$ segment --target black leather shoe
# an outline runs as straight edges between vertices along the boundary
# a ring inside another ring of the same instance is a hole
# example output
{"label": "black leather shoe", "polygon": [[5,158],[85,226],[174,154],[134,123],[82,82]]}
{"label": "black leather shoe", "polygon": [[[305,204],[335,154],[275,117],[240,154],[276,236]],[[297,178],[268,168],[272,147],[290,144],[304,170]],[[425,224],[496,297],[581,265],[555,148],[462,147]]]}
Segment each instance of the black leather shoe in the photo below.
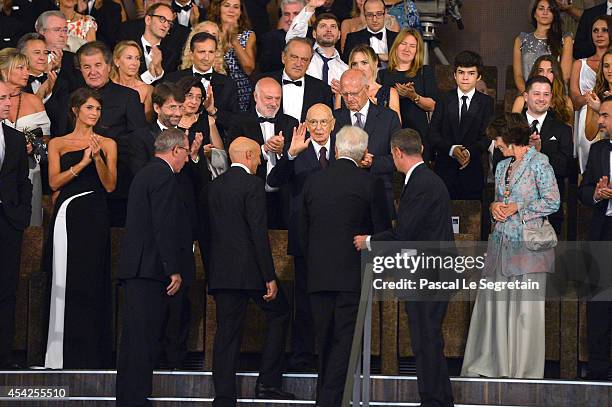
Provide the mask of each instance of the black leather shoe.
{"label": "black leather shoe", "polygon": [[263,399],[276,399],[291,400],[295,399],[295,395],[291,393],[283,391],[280,387],[273,387],[264,385],[258,382],[255,387],[256,398]]}

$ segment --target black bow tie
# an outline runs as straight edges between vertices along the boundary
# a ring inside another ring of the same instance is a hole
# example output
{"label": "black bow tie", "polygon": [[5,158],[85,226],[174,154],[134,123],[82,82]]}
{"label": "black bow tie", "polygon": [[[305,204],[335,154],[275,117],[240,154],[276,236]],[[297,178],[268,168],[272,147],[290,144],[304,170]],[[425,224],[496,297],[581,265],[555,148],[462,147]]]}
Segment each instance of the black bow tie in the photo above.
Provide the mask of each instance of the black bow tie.
{"label": "black bow tie", "polygon": [[300,87],[302,87],[302,81],[300,80],[295,81],[283,79],[282,82],[283,85],[291,84]]}
{"label": "black bow tie", "polygon": [[210,81],[212,77],[212,72],[207,73],[203,74],[198,72],[194,72],[194,77],[201,79],[205,79],[208,81]]}
{"label": "black bow tie", "polygon": [[146,44],[145,49],[146,54],[150,54],[152,47],[148,45],[147,46]]}
{"label": "black bow tie", "polygon": [[382,41],[383,37],[383,32],[381,31],[382,32],[374,33],[370,32],[370,37],[375,37],[379,40]]}
{"label": "black bow tie", "polygon": [[177,13],[179,13],[182,11],[188,12],[192,7],[192,3],[190,2],[187,4],[183,6],[182,6],[175,2],[173,2],[172,5],[173,10]]}
{"label": "black bow tie", "polygon": [[271,123],[275,123],[276,121],[276,119],[274,118],[268,118],[260,116],[259,116],[257,120],[259,124],[260,123],[268,122]]}
{"label": "black bow tie", "polygon": [[47,80],[47,74],[45,73],[41,74],[43,75],[36,77],[38,76],[29,75],[28,81],[28,85],[32,84],[35,81],[37,81],[42,84],[43,83]]}

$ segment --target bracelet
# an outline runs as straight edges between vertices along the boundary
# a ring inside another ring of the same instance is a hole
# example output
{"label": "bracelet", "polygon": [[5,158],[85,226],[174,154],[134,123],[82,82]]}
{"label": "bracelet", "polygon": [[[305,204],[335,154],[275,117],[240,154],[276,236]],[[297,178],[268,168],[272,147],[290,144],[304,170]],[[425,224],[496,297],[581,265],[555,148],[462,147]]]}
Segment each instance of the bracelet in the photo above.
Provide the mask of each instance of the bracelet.
{"label": "bracelet", "polygon": [[70,166],[69,170],[71,174],[75,177],[78,177],[78,174],[74,172],[73,168],[74,167]]}
{"label": "bracelet", "polygon": [[417,95],[413,100],[415,104],[418,104],[419,100],[420,100],[421,96],[417,94]]}

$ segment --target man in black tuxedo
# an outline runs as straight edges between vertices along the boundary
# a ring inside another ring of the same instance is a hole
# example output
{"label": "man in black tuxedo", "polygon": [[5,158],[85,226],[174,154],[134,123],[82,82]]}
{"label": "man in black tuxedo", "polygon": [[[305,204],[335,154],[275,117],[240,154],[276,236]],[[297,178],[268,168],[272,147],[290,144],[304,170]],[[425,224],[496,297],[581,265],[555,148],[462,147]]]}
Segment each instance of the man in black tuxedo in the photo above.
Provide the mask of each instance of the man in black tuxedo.
{"label": "man in black tuxedo", "polygon": [[112,0],[103,0],[99,9],[95,5],[95,1],[87,1],[84,10],[78,10],[81,14],[90,15],[96,20],[98,27],[96,34],[96,39],[105,43],[110,47],[117,43],[117,27],[119,27],[122,22],[122,10],[121,5]]}
{"label": "man in black tuxedo", "polygon": [[[140,102],[139,94],[135,90],[113,83],[109,78],[112,60],[112,53],[102,42],[96,41],[83,45],[77,52],[76,60],[87,87],[98,91],[102,99],[102,114],[95,128],[96,133],[112,138],[117,144],[118,151],[117,174],[117,186],[114,192],[109,195],[108,202],[112,226],[122,227],[125,223],[128,190],[133,176],[130,166],[131,159],[130,140],[146,127],[146,122],[143,106]],[[65,106],[65,115],[68,115],[68,106]]]}
{"label": "man in black tuxedo", "polygon": [[[292,326],[292,356],[290,363],[294,370],[310,370],[314,365],[314,330],[309,299],[307,293],[307,270],[303,252],[299,240],[299,230],[302,205],[302,192],[305,181],[313,173],[327,167],[330,162],[335,160],[334,150],[335,146],[334,138],[331,134],[335,123],[331,110],[326,104],[316,104],[309,109],[305,123],[301,124],[292,137],[291,143],[285,147],[282,157],[267,177],[267,184],[273,187],[288,186],[290,197],[290,211],[288,229],[288,254],[293,256],[294,262],[295,284],[294,289],[295,313]],[[306,129],[310,136],[306,139]]]}
{"label": "man in black tuxedo", "polygon": [[579,21],[573,46],[573,55],[574,59],[578,59],[590,57],[596,52],[592,41],[592,32],[591,34],[592,25],[597,18],[602,15],[611,14],[612,4],[609,2],[602,2],[602,3],[584,10]]}
{"label": "man in black tuxedo", "polygon": [[186,76],[192,76],[200,78],[207,92],[206,99],[204,103],[204,107],[209,115],[216,116],[216,123],[220,133],[226,142],[227,140],[227,132],[234,124],[239,111],[238,98],[236,84],[230,77],[218,73],[214,71],[213,67],[217,46],[217,39],[208,33],[202,32],[194,35],[190,42],[190,50],[193,63],[193,68],[182,70],[169,74],[166,79],[172,82],[176,82],[180,79]]}
{"label": "man in black tuxedo", "polygon": [[[0,269],[0,278],[3,288],[0,298],[0,312],[3,317],[0,320],[0,369],[13,367],[11,358],[14,335],[16,294],[21,260],[21,251],[23,231],[29,224],[31,213],[32,185],[28,177],[28,163],[25,140],[23,134],[2,123],[0,127],[0,242],[0,258],[2,262]],[[5,82],[0,81],[0,122],[8,118],[11,106],[10,89]]]}
{"label": "man in black tuxedo", "polygon": [[491,143],[484,133],[493,113],[494,103],[492,98],[476,90],[476,84],[481,77],[483,64],[480,56],[472,51],[462,51],[456,57],[454,63],[455,72],[454,77],[457,84],[457,88],[442,94],[437,102],[432,118],[428,137],[431,141],[435,164],[435,171],[443,180],[453,200],[481,200],[485,178],[481,157]]}
{"label": "man in black tuxedo", "polygon": [[284,0],[280,2],[280,16],[278,28],[267,32],[260,37],[258,35],[257,58],[260,71],[266,73],[283,69],[283,63],[281,59],[281,55],[285,47],[286,42],[285,37],[294,17],[297,16],[305,5],[305,0]]}
{"label": "man in black tuxedo", "polygon": [[240,136],[229,146],[229,151],[232,167],[209,184],[203,204],[203,213],[208,214],[205,251],[208,258],[208,291],[215,298],[217,327],[213,351],[213,380],[215,391],[214,407],[236,407],[236,370],[248,300],[252,299],[266,314],[266,342],[262,353],[259,376],[255,388],[256,398],[294,399],[294,395],[282,391],[282,364],[290,309],[283,292],[278,286],[268,236],[263,181],[254,175],[260,162],[260,146],[253,140]]}
{"label": "man in black tuxedo", "polygon": [[[611,168],[612,154],[612,142],[610,138],[612,131],[612,97],[606,97],[601,104],[599,114],[599,123],[606,131],[608,138],[598,141],[591,146],[585,172],[578,192],[579,198],[583,204],[593,208],[588,240],[593,241],[612,241],[612,186],[610,182],[612,178]],[[610,363],[610,345],[612,326],[612,301],[587,301],[588,377],[593,380],[607,380]],[[601,271],[609,273],[609,268]]]}
{"label": "man in black tuxedo", "polygon": [[176,14],[177,17],[175,23],[179,24],[189,29],[201,22],[206,20],[206,11],[203,7],[199,7],[194,0],[173,0],[171,4],[172,8]]}
{"label": "man in black tuxedo", "polygon": [[[411,129],[403,129],[393,134],[391,141],[393,159],[398,170],[406,175],[404,186],[400,200],[396,228],[370,236],[359,235],[355,237],[354,242],[357,250],[370,249],[370,241],[429,242],[450,242],[454,240],[451,218],[449,193],[441,179],[427,167],[422,158],[423,147],[418,131]],[[413,352],[415,356],[417,376],[421,406],[453,407],[452,390],[443,349],[442,323],[447,309],[447,302],[427,301],[406,301]]]}
{"label": "man in black tuxedo", "polygon": [[136,175],[130,189],[126,234],[121,246],[121,255],[118,277],[122,282],[124,293],[124,304],[122,340],[118,350],[117,375],[117,406],[151,406],[147,398],[151,395],[152,379],[164,317],[168,311],[170,299],[179,291],[185,274],[194,273],[195,267],[193,258],[189,219],[180,198],[179,187],[175,176],[188,160],[189,146],[187,138],[181,130],[169,129],[161,133],[155,141],[155,158]]}
{"label": "man in black tuxedo", "polygon": [[[268,174],[272,170],[283,153],[285,144],[290,143],[293,132],[299,125],[298,121],[292,117],[279,112],[281,104],[281,87],[273,78],[262,78],[257,82],[254,92],[255,105],[252,111],[240,116],[236,124],[231,130],[230,141],[239,136],[245,136],[254,140],[260,145],[262,153],[262,163],[257,170],[257,175],[265,182]],[[265,184],[268,225],[268,229],[287,229],[288,203],[285,198],[284,192]]]}
{"label": "man in black tuxedo", "polygon": [[[573,157],[572,128],[557,119],[553,111],[549,110],[552,98],[552,85],[546,77],[536,76],[527,81],[524,96],[527,108],[526,117],[532,131],[531,143],[535,145],[536,149],[547,156],[553,168],[562,200],[564,195],[565,180],[570,174]],[[558,211],[550,215],[549,219],[557,234],[562,235],[563,211],[562,204]]]}
{"label": "man in black tuxedo", "polygon": [[47,113],[51,121],[51,136],[65,134],[68,132],[68,117],[64,115],[66,106],[68,105],[70,93],[68,83],[62,78],[58,77],[57,73],[50,69],[50,65],[48,59],[49,52],[47,48],[45,37],[37,33],[29,33],[22,37],[17,44],[17,49],[22,53],[27,56],[29,64],[29,77],[28,84],[24,89],[25,92],[35,94],[40,97],[44,104]]}
{"label": "man in black tuxedo", "polygon": [[367,80],[364,73],[357,69],[350,69],[343,74],[340,80],[341,92],[345,107],[335,111],[334,115],[336,119],[336,131],[347,125],[352,125],[364,129],[369,136],[367,153],[359,166],[368,169],[374,175],[381,177],[385,181],[386,194],[390,212],[393,216],[395,212],[393,201],[393,176],[395,169],[390,151],[390,140],[393,133],[401,128],[397,114],[390,109],[382,106],[377,106],[369,101]]}
{"label": "man in black tuxedo", "polygon": [[179,65],[183,45],[186,36],[181,43],[170,40],[170,34],[175,24],[174,20],[175,14],[171,7],[165,3],[155,3],[147,8],[143,24],[139,24],[139,20],[133,20],[122,24],[123,31],[120,27],[119,40],[132,40],[139,44],[142,50],[139,73],[141,78],[145,83],[150,84],[159,80],[166,74],[175,71]]}
{"label": "man in black tuxedo", "polygon": [[68,39],[67,28],[67,22],[65,17],[59,10],[50,10],[42,13],[37,19],[35,25],[35,30],[45,37],[47,47],[50,52],[49,58],[51,65],[50,69],[56,71],[59,77],[63,79],[68,85],[70,92],[80,87],[84,86],[83,78],[79,72],[75,67],[75,54],[67,50],[66,44]]}
{"label": "man in black tuxedo", "polygon": [[306,74],[312,58],[313,53],[311,44],[309,40],[302,38],[296,37],[289,40],[282,54],[282,60],[284,69],[266,75],[273,78],[282,85],[283,101],[283,113],[289,115],[302,122],[305,120],[307,111],[315,104],[322,103],[332,107],[332,93],[330,87],[320,80]]}
{"label": "man in black tuxedo", "polygon": [[397,35],[397,33],[390,31],[385,27],[386,11],[384,0],[366,0],[363,6],[366,25],[365,29],[347,34],[343,55],[343,59],[348,63],[351,51],[358,45],[365,44],[371,46],[378,56],[380,68],[385,68],[388,61],[388,54]]}
{"label": "man in black tuxedo", "polygon": [[368,134],[360,128],[346,126],[337,133],[335,149],[336,161],[327,168],[310,176],[304,185],[301,236],[308,269],[307,285],[319,347],[319,362],[316,405],[323,407],[340,407],[345,384],[361,291],[361,256],[353,245],[353,236],[358,235],[380,233],[390,228],[391,223],[385,196],[385,185],[381,179],[359,168],[368,145]]}

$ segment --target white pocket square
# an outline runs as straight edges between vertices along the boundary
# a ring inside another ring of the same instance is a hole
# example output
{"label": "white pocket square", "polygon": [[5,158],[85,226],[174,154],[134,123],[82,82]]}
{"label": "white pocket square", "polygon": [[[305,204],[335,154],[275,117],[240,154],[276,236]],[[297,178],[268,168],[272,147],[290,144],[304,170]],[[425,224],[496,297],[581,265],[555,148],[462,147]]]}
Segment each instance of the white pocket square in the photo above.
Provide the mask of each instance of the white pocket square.
{"label": "white pocket square", "polygon": [[556,141],[557,140],[555,136],[550,136],[552,137],[548,140],[551,141]]}

